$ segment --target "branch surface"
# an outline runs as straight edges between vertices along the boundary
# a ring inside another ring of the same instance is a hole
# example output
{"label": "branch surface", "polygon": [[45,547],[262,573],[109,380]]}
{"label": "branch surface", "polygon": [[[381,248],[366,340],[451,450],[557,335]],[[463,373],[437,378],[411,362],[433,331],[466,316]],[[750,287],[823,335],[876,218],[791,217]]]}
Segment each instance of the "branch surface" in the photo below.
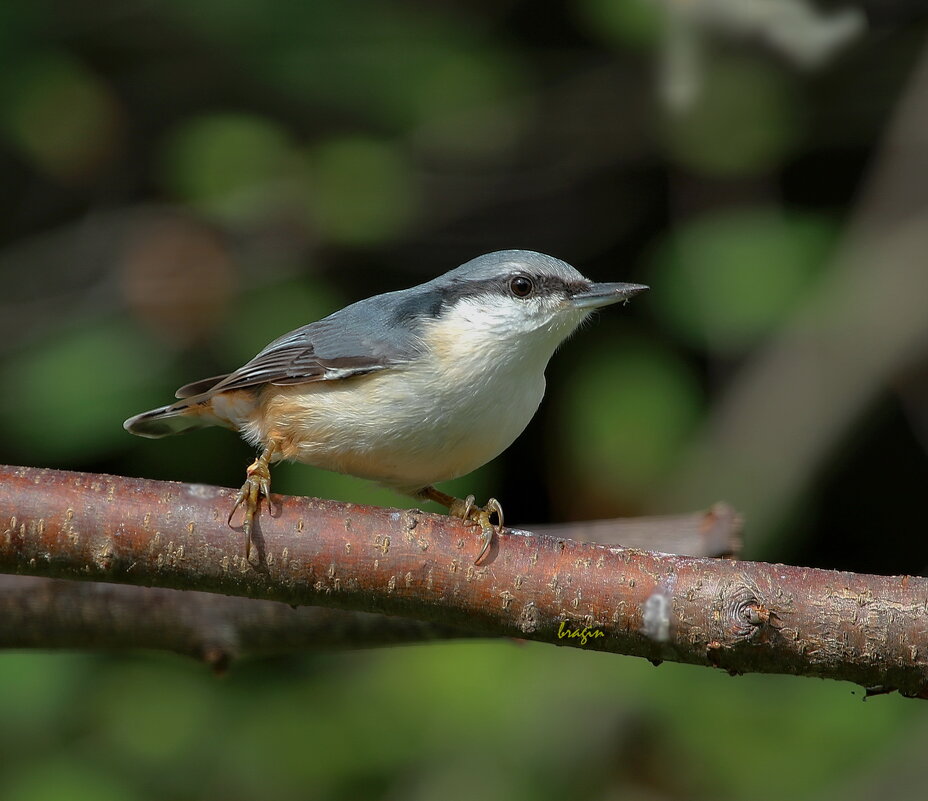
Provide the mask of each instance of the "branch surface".
{"label": "branch surface", "polygon": [[[162,650],[203,660],[219,673],[226,670],[231,662],[244,658],[276,656],[329,649],[359,648],[418,643],[478,636],[462,629],[400,617],[314,606],[293,607],[285,603],[194,591],[115,584],[101,581],[75,581],[28,576],[0,575],[0,649],[135,649]],[[542,527],[547,533],[606,542],[645,543],[658,550],[695,555],[722,556],[738,552],[741,540],[741,520],[726,504],[715,504],[708,512],[685,515],[585,522]]]}
{"label": "branch surface", "polygon": [[678,556],[614,547],[510,529],[497,538],[483,565],[472,564],[480,548],[478,532],[449,517],[275,495],[278,517],[262,513],[255,539],[258,563],[245,561],[243,540],[225,524],[234,491],[212,487],[19,467],[0,467],[0,572],[198,590],[284,602],[399,615],[485,635],[513,636],[559,644],[721,668],[733,672],[789,673],[849,680],[870,688],[897,689],[907,695],[928,697],[928,579],[909,577],[885,577],[770,564]]}

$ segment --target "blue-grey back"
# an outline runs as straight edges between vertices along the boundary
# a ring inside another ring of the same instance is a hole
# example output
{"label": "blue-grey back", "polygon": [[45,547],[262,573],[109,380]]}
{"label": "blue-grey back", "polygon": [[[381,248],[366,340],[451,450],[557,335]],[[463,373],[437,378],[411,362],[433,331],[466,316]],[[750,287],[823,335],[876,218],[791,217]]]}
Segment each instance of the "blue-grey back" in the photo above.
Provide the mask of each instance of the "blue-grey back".
{"label": "blue-grey back", "polygon": [[509,275],[517,270],[567,281],[583,280],[582,276],[566,263],[552,257],[530,251],[510,250],[482,255],[426,283],[407,289],[385,293],[356,302],[320,320],[294,330],[273,341],[244,366],[215,382],[196,382],[178,391],[185,397],[193,393],[225,391],[267,383],[288,384],[348,377],[403,364],[422,352],[421,333],[426,321],[435,318],[460,295],[504,287]]}

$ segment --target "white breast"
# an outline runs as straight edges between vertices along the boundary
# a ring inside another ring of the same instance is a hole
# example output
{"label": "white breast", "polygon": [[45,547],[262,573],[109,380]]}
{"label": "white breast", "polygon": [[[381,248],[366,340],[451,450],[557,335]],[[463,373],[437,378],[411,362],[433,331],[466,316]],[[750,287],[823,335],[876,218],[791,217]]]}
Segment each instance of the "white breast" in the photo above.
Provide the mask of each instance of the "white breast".
{"label": "white breast", "polygon": [[465,303],[458,314],[441,318],[425,335],[427,355],[403,366],[353,378],[285,387],[269,387],[261,404],[263,412],[246,431],[254,441],[266,441],[269,435],[285,439],[285,457],[328,469],[372,479],[409,493],[425,486],[467,474],[504,451],[524,429],[539,406],[545,390],[544,368],[566,331],[546,330],[527,343],[524,336],[470,317]]}

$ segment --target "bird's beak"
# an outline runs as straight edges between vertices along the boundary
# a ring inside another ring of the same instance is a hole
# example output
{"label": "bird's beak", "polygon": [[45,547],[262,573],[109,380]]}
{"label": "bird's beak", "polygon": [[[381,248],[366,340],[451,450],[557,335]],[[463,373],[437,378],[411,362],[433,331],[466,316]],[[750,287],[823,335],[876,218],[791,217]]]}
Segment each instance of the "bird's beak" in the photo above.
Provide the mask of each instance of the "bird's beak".
{"label": "bird's beak", "polygon": [[576,308],[597,308],[626,300],[650,288],[644,285],[628,283],[592,283],[589,287],[572,295],[571,301]]}

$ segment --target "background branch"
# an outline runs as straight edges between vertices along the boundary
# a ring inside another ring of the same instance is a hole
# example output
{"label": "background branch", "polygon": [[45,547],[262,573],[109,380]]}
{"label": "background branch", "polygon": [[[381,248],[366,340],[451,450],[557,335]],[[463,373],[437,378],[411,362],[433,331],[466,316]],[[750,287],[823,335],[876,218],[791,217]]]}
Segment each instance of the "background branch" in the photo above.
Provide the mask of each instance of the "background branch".
{"label": "background branch", "polygon": [[[928,696],[928,580],[910,577],[884,577],[766,564],[657,554],[511,530],[496,541],[484,565],[472,564],[479,548],[477,535],[458,521],[442,516],[280,496],[278,518],[263,514],[256,541],[259,564],[244,561],[241,537],[231,536],[225,521],[233,491],[218,488],[20,467],[0,467],[0,571],[186,589],[405,616],[484,634],[511,636],[627,654],[718,667],[734,672],[789,673],[843,679],[917,696]],[[585,627],[604,632],[602,637],[562,638],[563,624],[576,631]]]}
{"label": "background branch", "polygon": [[218,672],[224,671],[232,660],[247,657],[263,657],[334,648],[371,647],[475,636],[463,630],[406,618],[312,606],[294,607],[284,603],[200,592],[122,585],[104,582],[80,582],[3,574],[0,578],[0,648],[75,649],[135,649],[162,650],[201,659]]}

